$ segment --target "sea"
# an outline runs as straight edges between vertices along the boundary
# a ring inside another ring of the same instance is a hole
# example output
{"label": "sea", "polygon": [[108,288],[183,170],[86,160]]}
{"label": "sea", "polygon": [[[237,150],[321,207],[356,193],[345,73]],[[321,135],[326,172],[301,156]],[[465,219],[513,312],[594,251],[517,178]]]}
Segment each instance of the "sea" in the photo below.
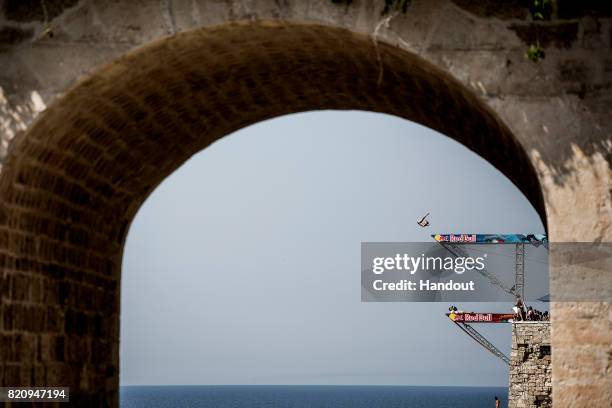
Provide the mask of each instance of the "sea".
{"label": "sea", "polygon": [[121,386],[120,391],[120,408],[187,408],[191,407],[238,408],[381,408],[495,408],[494,396],[498,396],[501,402],[501,407],[507,408],[508,387],[432,387],[410,386],[317,386],[229,385],[227,386]]}

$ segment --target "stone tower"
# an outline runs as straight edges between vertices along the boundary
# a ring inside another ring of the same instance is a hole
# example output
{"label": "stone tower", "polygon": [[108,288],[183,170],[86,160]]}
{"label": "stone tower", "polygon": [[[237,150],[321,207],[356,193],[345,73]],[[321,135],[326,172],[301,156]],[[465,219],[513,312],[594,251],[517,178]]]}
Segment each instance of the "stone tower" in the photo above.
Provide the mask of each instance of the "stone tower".
{"label": "stone tower", "polygon": [[509,408],[521,408],[552,407],[552,375],[550,331],[550,322],[514,322],[512,333],[512,347],[509,378]]}

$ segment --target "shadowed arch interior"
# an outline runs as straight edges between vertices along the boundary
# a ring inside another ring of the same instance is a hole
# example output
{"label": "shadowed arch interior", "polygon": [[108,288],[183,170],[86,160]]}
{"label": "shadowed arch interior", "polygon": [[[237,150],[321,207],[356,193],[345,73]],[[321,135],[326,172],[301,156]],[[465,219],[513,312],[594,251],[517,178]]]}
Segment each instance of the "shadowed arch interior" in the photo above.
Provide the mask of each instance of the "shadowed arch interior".
{"label": "shadowed arch interior", "polygon": [[[520,143],[481,101],[446,73],[413,54],[385,44],[374,45],[371,38],[341,29],[300,23],[275,24],[262,22],[219,26],[180,34],[148,45],[92,73],[42,114],[28,132],[18,137],[12,145],[0,178],[0,254],[6,277],[1,281],[10,289],[2,302],[3,323],[0,333],[10,346],[4,357],[4,385],[35,385],[41,377],[46,384],[69,385],[72,389],[71,401],[97,406],[118,402],[119,281],[123,246],[129,224],[145,198],[167,176],[191,156],[218,139],[242,127],[276,116],[302,111],[328,109],[357,109],[391,114],[423,124],[457,140],[492,163],[524,193],[545,222],[544,202],[536,174]],[[454,163],[442,163],[454,172]],[[27,294],[21,293],[16,287],[28,288]]]}

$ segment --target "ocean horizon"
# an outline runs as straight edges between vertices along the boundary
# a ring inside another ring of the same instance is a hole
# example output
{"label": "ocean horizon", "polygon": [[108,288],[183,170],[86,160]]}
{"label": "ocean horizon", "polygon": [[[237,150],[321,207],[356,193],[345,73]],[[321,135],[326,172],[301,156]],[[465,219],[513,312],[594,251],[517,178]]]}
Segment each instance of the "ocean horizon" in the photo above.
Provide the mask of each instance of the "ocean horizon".
{"label": "ocean horizon", "polygon": [[251,408],[407,408],[434,408],[445,407],[462,408],[495,407],[494,399],[495,395],[500,399],[502,407],[507,407],[508,387],[438,386],[398,386],[376,385],[371,386],[353,385],[191,385],[145,386],[120,386],[120,408],[176,408],[180,407]]}

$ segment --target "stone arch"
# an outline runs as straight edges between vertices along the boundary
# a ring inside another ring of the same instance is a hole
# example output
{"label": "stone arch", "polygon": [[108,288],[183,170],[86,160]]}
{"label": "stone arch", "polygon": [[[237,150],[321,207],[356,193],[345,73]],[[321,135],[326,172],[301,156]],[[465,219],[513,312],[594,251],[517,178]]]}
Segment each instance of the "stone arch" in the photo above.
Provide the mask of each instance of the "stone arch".
{"label": "stone arch", "polygon": [[455,139],[488,160],[518,186],[545,221],[545,208],[538,178],[528,156],[510,131],[484,103],[448,74],[415,55],[383,43],[375,47],[371,38],[343,29],[314,24],[261,22],[229,24],[187,32],[153,43],[95,71],[39,116],[31,127],[13,142],[0,178],[0,257],[6,275],[2,282],[8,295],[2,303],[4,354],[4,384],[25,386],[43,383],[71,386],[73,402],[86,406],[118,405],[119,286],[122,251],[127,230],[139,206],[157,185],[188,158],[221,137],[250,124],[284,114],[317,109],[359,109],[392,114],[426,125]]}

